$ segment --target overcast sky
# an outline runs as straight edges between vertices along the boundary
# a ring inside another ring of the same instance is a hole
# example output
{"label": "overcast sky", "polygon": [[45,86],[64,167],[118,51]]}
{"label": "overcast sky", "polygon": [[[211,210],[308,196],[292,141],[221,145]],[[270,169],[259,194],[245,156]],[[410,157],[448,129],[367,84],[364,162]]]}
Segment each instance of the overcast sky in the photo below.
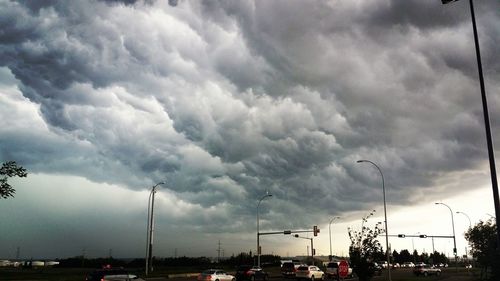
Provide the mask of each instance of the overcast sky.
{"label": "overcast sky", "polygon": [[[449,210],[433,203],[438,201],[469,214],[474,223],[494,212],[479,86],[468,0],[442,5],[440,0],[222,1],[179,0],[176,7],[164,1],[0,1],[0,161],[14,160],[29,170],[29,177],[11,181],[17,190],[16,198],[0,200],[0,258],[15,258],[19,246],[20,257],[69,257],[79,255],[128,257],[145,256],[148,194],[154,184],[165,180],[155,200],[155,256],[198,255],[215,256],[219,239],[226,254],[255,251],[257,201],[268,192],[273,194],[259,205],[261,231],[301,230],[319,226],[318,253],[329,254],[328,223],[334,215],[343,217],[334,227],[335,254],[348,253],[347,227],[360,228],[361,217],[376,208],[377,213],[370,223],[383,220],[381,176],[372,164],[355,162],[360,159],[370,159],[384,171],[390,235],[408,231],[451,235]],[[475,1],[481,50],[495,146],[500,148],[500,2],[496,0]],[[263,252],[285,255],[305,254],[307,241],[278,236],[262,239]],[[457,236],[462,236],[467,219],[455,214]],[[391,242],[396,250],[413,247],[408,240]],[[440,251],[452,253],[448,240]],[[458,253],[464,252],[465,242],[461,238]]]}

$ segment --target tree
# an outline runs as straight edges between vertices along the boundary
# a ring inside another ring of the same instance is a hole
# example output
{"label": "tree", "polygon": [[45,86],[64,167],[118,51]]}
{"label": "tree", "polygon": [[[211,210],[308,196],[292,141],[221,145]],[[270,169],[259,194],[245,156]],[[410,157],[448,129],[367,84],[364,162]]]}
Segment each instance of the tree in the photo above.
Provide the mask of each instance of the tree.
{"label": "tree", "polygon": [[481,276],[488,274],[488,268],[490,268],[492,273],[491,280],[500,280],[500,256],[498,252],[497,245],[496,225],[492,219],[485,222],[481,221],[465,233],[465,237],[471,248],[471,253],[481,267]]}
{"label": "tree", "polygon": [[402,250],[401,250],[399,257],[400,257],[400,263],[408,262],[412,262],[413,260],[412,256],[408,250],[406,249]]}
{"label": "tree", "polygon": [[373,263],[378,260],[377,258],[384,256],[382,247],[380,243],[377,239],[378,235],[383,232],[383,229],[379,228],[380,224],[378,222],[373,230],[363,226],[361,231],[355,231],[350,228],[348,230],[349,237],[351,241],[349,249],[350,262],[356,275],[358,276],[360,281],[364,281],[371,280],[375,272],[374,264]]}
{"label": "tree", "polygon": [[0,169],[0,175],[4,177],[0,177],[0,197],[5,199],[9,197],[14,197],[15,189],[8,183],[8,179],[15,176],[22,177],[26,177],[27,175],[26,168],[25,170],[22,166],[18,166],[15,161],[10,161],[3,163]]}

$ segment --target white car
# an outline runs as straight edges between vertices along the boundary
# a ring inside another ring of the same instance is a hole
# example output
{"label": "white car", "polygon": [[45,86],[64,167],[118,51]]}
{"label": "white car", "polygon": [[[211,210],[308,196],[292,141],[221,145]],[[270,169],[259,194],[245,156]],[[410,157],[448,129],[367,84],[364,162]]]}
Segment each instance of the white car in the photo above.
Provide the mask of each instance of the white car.
{"label": "white car", "polygon": [[235,277],[232,275],[228,274],[224,271],[219,269],[208,269],[199,274],[197,278],[198,281],[235,281]]}
{"label": "white car", "polygon": [[105,268],[97,270],[94,271],[88,274],[85,280],[88,281],[145,281],[142,279],[137,277],[136,275],[130,274],[125,270],[121,268],[117,268],[105,267]]}
{"label": "white car", "polygon": [[320,280],[324,280],[325,275],[323,271],[319,268],[316,266],[309,266],[305,265],[303,266],[299,266],[296,271],[294,276],[298,279],[308,279],[312,281],[319,279]]}

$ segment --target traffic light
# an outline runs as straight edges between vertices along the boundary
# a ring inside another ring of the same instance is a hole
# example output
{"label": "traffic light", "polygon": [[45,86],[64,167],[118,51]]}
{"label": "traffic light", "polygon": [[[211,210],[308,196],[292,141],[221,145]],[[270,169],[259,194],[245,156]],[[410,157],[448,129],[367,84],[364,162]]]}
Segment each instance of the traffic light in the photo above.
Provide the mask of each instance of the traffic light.
{"label": "traffic light", "polygon": [[419,235],[420,238],[427,238],[427,235],[423,234],[425,235]]}
{"label": "traffic light", "polygon": [[284,230],[284,235],[290,235],[291,234],[291,230]]}
{"label": "traffic light", "polygon": [[320,229],[316,226],[313,227],[313,232],[314,236],[317,236],[320,231]]}
{"label": "traffic light", "polygon": [[398,237],[401,238],[405,238],[405,234],[398,234]]}

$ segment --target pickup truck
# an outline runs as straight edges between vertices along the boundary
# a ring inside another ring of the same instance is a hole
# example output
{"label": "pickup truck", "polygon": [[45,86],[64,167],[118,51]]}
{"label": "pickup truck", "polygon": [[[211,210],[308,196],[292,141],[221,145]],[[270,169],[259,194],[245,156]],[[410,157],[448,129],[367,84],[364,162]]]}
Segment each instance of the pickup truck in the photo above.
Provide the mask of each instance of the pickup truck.
{"label": "pickup truck", "polygon": [[439,276],[441,273],[441,269],[437,268],[433,267],[435,266],[425,265],[418,265],[414,267],[413,272],[416,276],[422,275],[425,276],[434,275]]}

